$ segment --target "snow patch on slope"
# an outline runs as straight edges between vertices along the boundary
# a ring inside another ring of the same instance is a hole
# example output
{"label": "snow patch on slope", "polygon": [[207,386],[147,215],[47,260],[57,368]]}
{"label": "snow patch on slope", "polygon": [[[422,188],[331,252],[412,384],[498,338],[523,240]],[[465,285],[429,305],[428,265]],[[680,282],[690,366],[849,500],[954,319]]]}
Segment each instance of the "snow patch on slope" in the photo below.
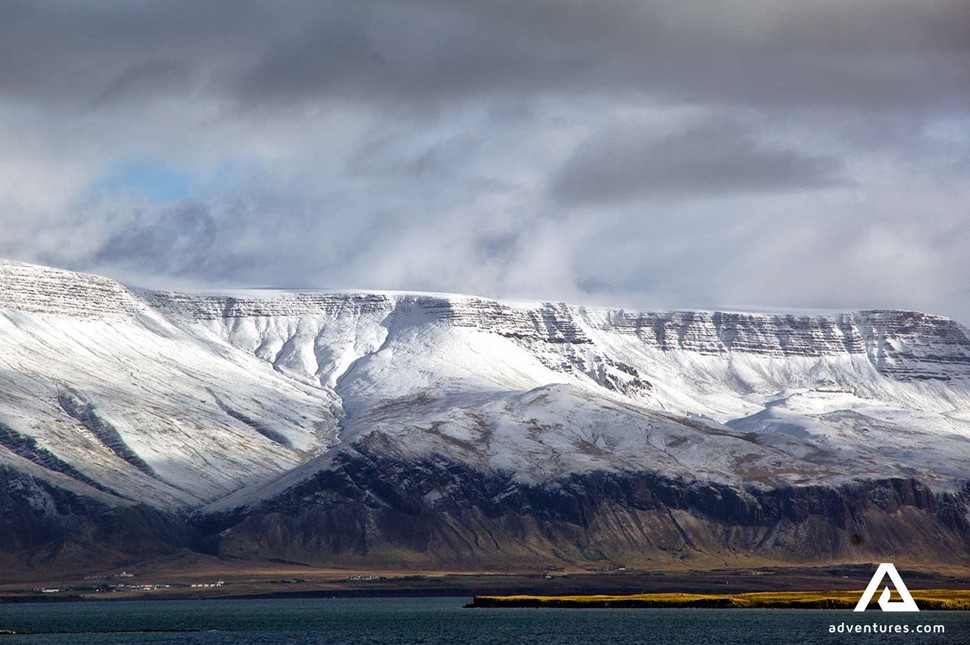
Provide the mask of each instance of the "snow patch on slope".
{"label": "snow patch on slope", "polygon": [[646,470],[723,481],[771,484],[838,480],[853,476],[917,475],[931,481],[956,481],[970,452],[970,341],[966,330],[949,319],[912,312],[874,311],[813,316],[711,312],[635,312],[536,302],[505,303],[476,297],[392,292],[234,292],[221,295],[165,293],[130,289],[107,279],[0,261],[0,422],[76,472],[73,478],[6,447],[0,456],[90,491],[86,480],[131,499],[167,508],[227,508],[272,494],[331,464],[334,456],[363,442],[374,442],[414,459],[436,453],[535,483],[589,470]]}

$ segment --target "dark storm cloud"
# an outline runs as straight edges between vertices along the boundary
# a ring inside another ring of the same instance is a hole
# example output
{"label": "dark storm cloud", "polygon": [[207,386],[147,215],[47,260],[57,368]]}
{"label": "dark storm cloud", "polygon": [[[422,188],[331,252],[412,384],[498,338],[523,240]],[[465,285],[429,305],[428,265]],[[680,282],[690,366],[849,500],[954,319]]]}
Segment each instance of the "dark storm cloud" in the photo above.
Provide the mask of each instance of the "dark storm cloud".
{"label": "dark storm cloud", "polygon": [[840,163],[831,157],[811,156],[759,143],[753,134],[738,123],[720,120],[707,122],[663,138],[647,135],[630,125],[614,127],[580,147],[575,155],[565,164],[552,184],[553,195],[561,202],[599,205],[641,198],[676,199],[752,193],[786,192],[835,186],[846,182],[839,177]]}
{"label": "dark storm cloud", "polygon": [[356,0],[249,2],[233,0],[172,1],[166,2],[7,2],[0,10],[0,88],[6,96],[61,107],[127,95],[125,90],[160,79],[157,89],[172,93],[205,92],[247,108],[322,100],[419,101],[469,98],[489,94],[598,93],[637,92],[668,99],[800,107],[824,104],[882,110],[896,107],[965,108],[970,94],[970,4],[960,0],[918,2],[887,0],[780,2],[765,0],[719,3],[665,3],[624,0]]}
{"label": "dark storm cloud", "polygon": [[191,78],[191,69],[187,64],[176,60],[151,60],[133,64],[122,71],[95,97],[92,107],[96,108],[101,106],[114,104],[125,101],[144,101],[173,91],[189,83]]}

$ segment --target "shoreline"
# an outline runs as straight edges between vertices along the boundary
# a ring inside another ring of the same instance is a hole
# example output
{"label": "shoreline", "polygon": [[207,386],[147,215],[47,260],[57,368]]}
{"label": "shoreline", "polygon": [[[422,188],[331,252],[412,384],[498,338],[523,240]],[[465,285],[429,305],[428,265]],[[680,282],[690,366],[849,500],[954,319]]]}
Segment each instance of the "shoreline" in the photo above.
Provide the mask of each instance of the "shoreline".
{"label": "shoreline", "polygon": [[[585,598],[611,596],[628,600],[650,594],[655,600],[659,595],[692,594],[696,601],[699,597],[734,597],[746,594],[797,594],[812,590],[824,590],[829,596],[855,594],[854,605],[877,565],[855,563],[808,567],[755,567],[700,570],[672,570],[528,571],[408,570],[396,569],[374,570],[321,568],[289,564],[207,560],[190,562],[177,558],[171,560],[128,564],[127,573],[115,569],[73,574],[25,573],[19,580],[0,583],[0,604],[16,603],[103,602],[134,600],[236,599],[261,600],[315,598],[445,597],[478,598]],[[929,590],[944,590],[952,598],[954,594],[970,594],[970,568],[926,568],[902,565],[901,573],[913,594]]]}
{"label": "shoreline", "polygon": [[[725,594],[656,593],[640,594],[547,596],[527,595],[493,596],[475,596],[467,608],[536,608],[569,609],[665,608],[716,609],[854,609],[864,590],[854,591],[818,591],[764,592]],[[911,591],[912,595],[921,611],[970,611],[970,590],[929,589]],[[878,608],[874,598],[869,608]]]}

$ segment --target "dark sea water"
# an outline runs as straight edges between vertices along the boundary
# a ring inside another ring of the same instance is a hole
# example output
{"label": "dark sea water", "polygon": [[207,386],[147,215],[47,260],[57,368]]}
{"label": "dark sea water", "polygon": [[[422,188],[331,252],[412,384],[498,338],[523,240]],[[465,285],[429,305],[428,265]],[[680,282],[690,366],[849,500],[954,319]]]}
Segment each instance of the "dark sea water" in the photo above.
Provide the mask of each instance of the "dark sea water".
{"label": "dark sea water", "polygon": [[[460,645],[566,645],[596,643],[624,645],[731,645],[845,643],[970,643],[970,612],[922,612],[918,614],[884,614],[874,611],[858,614],[843,610],[596,609],[463,609],[468,598],[376,599],[350,599],[178,601],[16,604],[0,605],[0,629],[15,629],[20,634],[0,637],[0,644],[80,644],[125,643],[240,644],[266,643],[381,645],[386,644]],[[859,624],[923,625],[945,625],[946,635],[906,634],[892,637],[883,634],[831,635],[828,626],[842,623]]]}

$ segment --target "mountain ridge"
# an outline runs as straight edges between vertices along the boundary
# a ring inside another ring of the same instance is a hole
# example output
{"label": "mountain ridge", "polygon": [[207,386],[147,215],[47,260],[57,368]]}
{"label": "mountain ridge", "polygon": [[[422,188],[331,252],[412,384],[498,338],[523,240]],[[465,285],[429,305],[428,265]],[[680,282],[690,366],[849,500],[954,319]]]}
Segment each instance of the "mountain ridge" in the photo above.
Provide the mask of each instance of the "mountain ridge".
{"label": "mountain ridge", "polygon": [[[529,491],[577,490],[608,476],[622,481],[693,482],[723,495],[762,496],[800,486],[846,490],[856,482],[909,481],[945,497],[948,510],[962,505],[970,447],[970,331],[948,318],[908,311],[874,310],[819,316],[700,311],[647,312],[436,294],[325,291],[193,294],[132,289],[106,278],[0,260],[0,465],[58,489],[118,508],[145,505],[164,513],[189,514],[207,527],[232,517],[247,529],[220,525],[216,542],[235,554],[303,551],[307,560],[318,561],[307,535],[326,541],[328,557],[338,557],[333,536],[352,536],[393,553],[413,552],[415,536],[447,536],[469,538],[450,488],[414,486],[424,477],[450,483],[448,472],[464,472],[485,491],[500,482],[514,494],[559,504],[565,499]],[[346,488],[308,496],[306,504],[321,511],[282,522],[245,519],[293,514],[293,492],[317,480]],[[683,528],[682,539],[716,552],[708,507],[698,501],[681,508],[707,537]],[[416,535],[397,535],[372,507],[413,509]],[[592,503],[589,513],[621,513],[625,522],[644,521],[625,498]],[[288,527],[296,542],[265,549],[253,526]],[[827,539],[848,539],[844,521],[824,515],[831,500],[818,506]],[[500,525],[474,520],[482,531],[511,530],[504,547],[521,541],[507,516]],[[460,487],[462,502],[488,515],[495,504]],[[543,519],[576,517],[533,508],[524,514],[541,529]],[[966,526],[950,518],[938,527],[960,541]],[[937,513],[937,503],[921,496],[913,514]],[[383,483],[366,463],[395,464]],[[330,538],[306,523],[309,516],[331,524]],[[616,535],[599,535],[618,558]],[[332,525],[338,516],[371,529]]]}

